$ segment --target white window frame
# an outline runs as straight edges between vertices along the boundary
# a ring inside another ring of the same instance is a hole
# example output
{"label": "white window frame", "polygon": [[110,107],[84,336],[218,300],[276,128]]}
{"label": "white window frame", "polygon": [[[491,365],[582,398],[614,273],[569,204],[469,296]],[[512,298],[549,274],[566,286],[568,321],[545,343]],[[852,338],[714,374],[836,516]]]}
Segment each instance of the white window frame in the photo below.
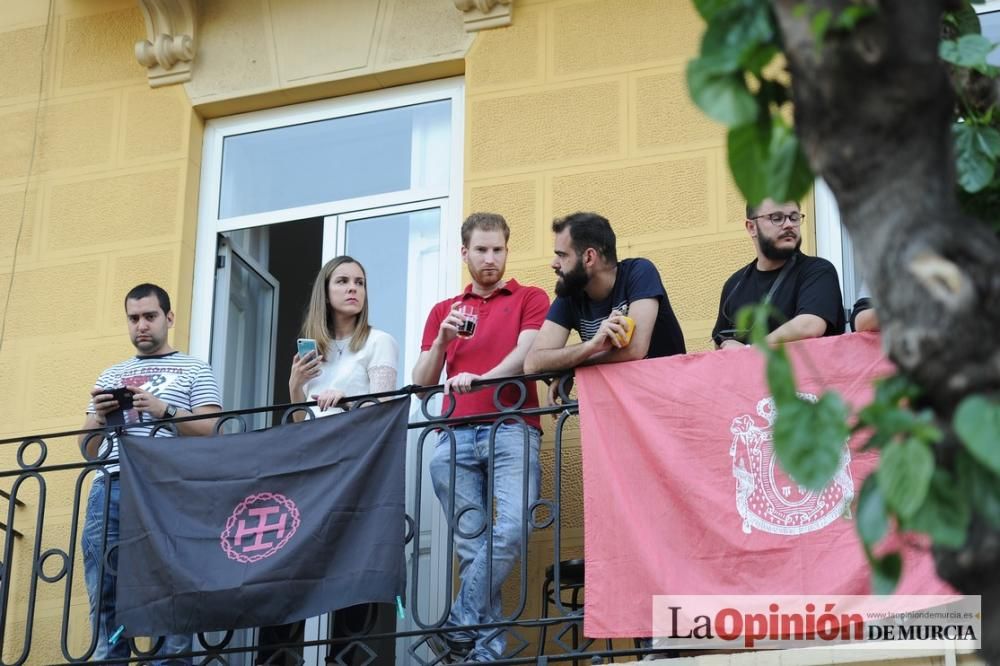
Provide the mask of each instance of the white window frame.
{"label": "white window frame", "polygon": [[850,308],[854,301],[856,292],[859,286],[854,278],[855,271],[852,245],[850,240],[842,226],[839,210],[834,194],[822,179],[817,178],[814,184],[814,201],[816,221],[816,255],[830,261],[836,267],[845,308]]}
{"label": "white window frame", "polygon": [[[441,239],[442,258],[457,257],[459,248],[458,233],[464,185],[464,80],[460,77],[446,79],[242,114],[208,121],[204,130],[198,224],[196,237],[189,351],[191,355],[208,361],[212,331],[216,245],[218,233],[309,218],[315,218],[447,198],[449,219],[442,222],[445,232]],[[450,173],[447,185],[434,188],[419,188],[226,218],[219,218],[223,144],[226,137],[257,131],[444,100],[450,101]],[[461,277],[458,263],[444,260],[447,288],[460,284]]]}

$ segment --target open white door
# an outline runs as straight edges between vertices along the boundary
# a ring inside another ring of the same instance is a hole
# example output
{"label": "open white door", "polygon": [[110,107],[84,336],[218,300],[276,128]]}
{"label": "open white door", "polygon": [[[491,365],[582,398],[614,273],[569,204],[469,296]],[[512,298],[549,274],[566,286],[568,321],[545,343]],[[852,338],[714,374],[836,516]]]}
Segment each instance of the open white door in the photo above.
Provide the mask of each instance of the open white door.
{"label": "open white door", "polygon": [[[247,253],[243,251],[224,233],[219,238],[216,269],[215,307],[210,361],[219,383],[226,409],[241,409],[270,404],[273,386],[273,373],[279,290],[277,281]],[[255,429],[265,427],[267,415],[259,414],[248,418],[248,426]]]}

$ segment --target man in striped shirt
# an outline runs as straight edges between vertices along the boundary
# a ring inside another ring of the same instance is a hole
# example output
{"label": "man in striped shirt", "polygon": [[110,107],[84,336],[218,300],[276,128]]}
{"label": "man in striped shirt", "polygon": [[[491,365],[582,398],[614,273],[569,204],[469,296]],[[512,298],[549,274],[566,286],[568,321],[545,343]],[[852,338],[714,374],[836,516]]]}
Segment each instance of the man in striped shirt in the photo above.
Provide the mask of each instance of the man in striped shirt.
{"label": "man in striped shirt", "polygon": [[[617,260],[615,235],[607,219],[595,213],[578,212],[553,222],[555,257],[551,265],[558,277],[555,289],[557,295],[525,361],[524,368],[527,373],[564,370],[583,364],[619,362],[685,353],[685,343],[658,271],[651,261],[644,258]],[[581,340],[578,344],[566,345],[571,330],[578,330]],[[630,342],[626,337],[627,316],[635,324]]]}
{"label": "man in striped shirt", "polygon": [[[161,287],[146,283],[134,287],[125,297],[125,309],[130,339],[138,354],[103,371],[92,389],[84,429],[125,426],[129,435],[174,436],[166,426],[153,433],[152,421],[220,412],[221,408],[220,392],[210,366],[203,361],[174,350],[168,343],[167,335],[174,322],[169,295]],[[89,495],[85,524],[81,542],[92,624],[97,627],[97,644],[92,659],[109,659],[129,656],[127,641],[121,640],[110,646],[109,641],[114,632],[116,550],[112,550],[108,560],[104,560],[105,554],[118,540],[119,518],[119,465],[114,461],[99,468]],[[107,454],[107,459],[118,461],[118,438],[82,435],[80,439],[89,460]],[[188,436],[213,434],[215,418],[176,423],[179,434]],[[159,654],[173,654],[192,651],[191,636],[166,636]],[[123,406],[112,393],[116,389],[126,389],[128,396]],[[102,548],[106,528],[106,548]],[[173,664],[190,662],[171,660]]]}

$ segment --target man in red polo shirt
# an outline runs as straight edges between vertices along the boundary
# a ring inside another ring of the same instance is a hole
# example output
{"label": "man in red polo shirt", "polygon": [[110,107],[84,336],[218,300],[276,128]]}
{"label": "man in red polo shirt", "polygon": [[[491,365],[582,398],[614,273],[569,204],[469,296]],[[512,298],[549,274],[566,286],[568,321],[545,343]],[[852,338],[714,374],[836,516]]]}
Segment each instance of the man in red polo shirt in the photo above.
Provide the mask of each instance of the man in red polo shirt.
{"label": "man in red polo shirt", "polygon": [[[494,435],[492,469],[489,460],[491,428],[495,420],[487,415],[496,412],[493,387],[474,388],[473,381],[521,374],[526,355],[548,311],[549,300],[544,290],[503,279],[508,249],[509,229],[502,215],[475,212],[462,223],[462,257],[473,280],[460,294],[434,305],[424,328],[421,352],[413,372],[414,383],[427,386],[438,383],[443,369],[446,373],[445,391],[453,394],[456,404],[452,417],[466,417],[471,423],[441,432],[430,467],[434,489],[450,522],[462,511],[455,535],[455,550],[459,560],[461,585],[445,626],[459,628],[443,637],[433,636],[427,643],[447,661],[493,661],[502,657],[506,645],[501,630],[468,630],[460,627],[501,621],[500,589],[518,557],[526,557],[524,535],[525,509],[539,497],[539,456],[540,424],[538,416],[524,416],[525,425],[512,421],[500,424]],[[520,397],[520,389],[510,386],[500,393],[501,404],[512,407]],[[523,408],[532,408],[539,404],[534,382],[529,382]],[[471,539],[460,535],[477,532],[483,523],[492,524],[492,550],[486,530]],[[485,497],[492,476],[495,497]],[[452,456],[451,434],[456,445]],[[526,455],[528,478],[524,478]]]}

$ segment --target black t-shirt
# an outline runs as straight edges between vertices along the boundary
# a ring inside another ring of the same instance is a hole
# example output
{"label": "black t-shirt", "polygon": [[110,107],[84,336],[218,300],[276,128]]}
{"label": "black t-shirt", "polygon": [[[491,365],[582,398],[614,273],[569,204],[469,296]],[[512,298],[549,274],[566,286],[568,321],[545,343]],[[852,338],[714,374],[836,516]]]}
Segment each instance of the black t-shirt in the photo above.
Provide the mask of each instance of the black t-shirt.
{"label": "black t-shirt", "polygon": [[659,308],[646,358],[653,358],[685,353],[685,343],[677,320],[672,310],[660,276],[655,266],[648,259],[635,258],[619,261],[615,282],[610,295],[602,301],[592,301],[584,291],[573,297],[557,297],[551,305],[546,318],[568,329],[577,329],[583,341],[591,340],[613,309],[621,310],[633,302],[643,299],[653,298],[659,300]]}
{"label": "black t-shirt", "polygon": [[[782,313],[783,318],[771,317],[767,330],[772,331],[785,322],[800,314],[812,314],[822,318],[828,323],[824,336],[837,335],[844,332],[845,320],[839,281],[835,267],[827,260],[798,253],[793,266],[786,263],[789,273],[772,297],[772,304]],[[747,332],[734,332],[737,312],[744,306],[758,303],[762,301],[776,281],[781,270],[763,271],[757,269],[755,260],[748,265],[740,269],[727,280],[722,290],[718,318],[711,336],[717,345],[727,338],[734,338],[746,342]]]}

